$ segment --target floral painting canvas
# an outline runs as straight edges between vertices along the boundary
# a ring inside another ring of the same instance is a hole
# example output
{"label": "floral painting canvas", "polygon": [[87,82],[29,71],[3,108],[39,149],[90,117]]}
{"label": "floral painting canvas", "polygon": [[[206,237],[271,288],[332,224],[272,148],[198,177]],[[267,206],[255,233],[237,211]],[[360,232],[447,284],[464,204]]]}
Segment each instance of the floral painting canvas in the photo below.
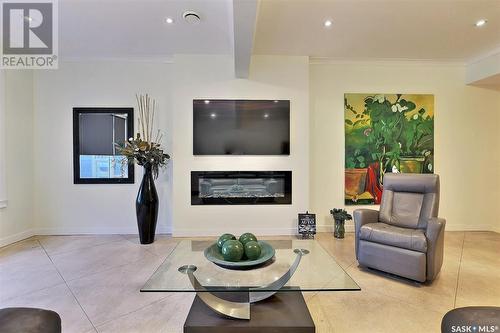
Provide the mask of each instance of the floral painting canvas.
{"label": "floral painting canvas", "polygon": [[433,173],[434,143],[434,96],[426,94],[372,94],[350,93],[344,95],[345,127],[345,205],[380,204],[383,190],[383,177],[386,172],[417,173]]}

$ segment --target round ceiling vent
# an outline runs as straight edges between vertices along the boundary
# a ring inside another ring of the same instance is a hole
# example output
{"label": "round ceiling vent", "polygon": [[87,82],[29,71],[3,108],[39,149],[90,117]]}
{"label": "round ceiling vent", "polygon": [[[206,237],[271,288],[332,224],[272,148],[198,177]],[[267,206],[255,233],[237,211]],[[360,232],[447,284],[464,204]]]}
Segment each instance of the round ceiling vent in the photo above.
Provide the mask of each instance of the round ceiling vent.
{"label": "round ceiling vent", "polygon": [[201,19],[199,14],[193,11],[187,11],[183,13],[183,17],[185,20],[187,22],[191,24],[195,24],[199,23]]}

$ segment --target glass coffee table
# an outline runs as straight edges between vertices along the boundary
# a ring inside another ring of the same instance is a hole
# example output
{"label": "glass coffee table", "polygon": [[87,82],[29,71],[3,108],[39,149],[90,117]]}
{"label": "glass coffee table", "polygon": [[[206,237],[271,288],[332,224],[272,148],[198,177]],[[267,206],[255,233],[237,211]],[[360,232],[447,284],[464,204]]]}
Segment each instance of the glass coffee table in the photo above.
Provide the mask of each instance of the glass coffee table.
{"label": "glass coffee table", "polygon": [[[141,292],[178,292],[197,293],[191,312],[196,302],[202,303],[214,312],[223,317],[242,320],[249,320],[254,318],[254,309],[278,296],[287,298],[280,303],[292,304],[295,300],[289,297],[299,297],[298,306],[306,306],[301,292],[352,291],[359,291],[360,287],[356,283],[336,262],[316,240],[264,240],[275,249],[275,255],[271,260],[257,267],[236,269],[220,266],[208,260],[203,251],[216,241],[182,240],[141,289]],[[293,312],[290,306],[282,311],[288,313]],[[271,309],[276,310],[276,305]]]}

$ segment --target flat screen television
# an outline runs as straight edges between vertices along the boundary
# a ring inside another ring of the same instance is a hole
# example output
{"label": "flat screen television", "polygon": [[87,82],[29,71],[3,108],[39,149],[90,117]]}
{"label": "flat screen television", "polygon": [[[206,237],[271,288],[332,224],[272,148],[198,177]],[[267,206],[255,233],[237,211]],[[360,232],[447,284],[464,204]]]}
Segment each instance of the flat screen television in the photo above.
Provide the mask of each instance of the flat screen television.
{"label": "flat screen television", "polygon": [[290,155],[290,100],[203,100],[193,100],[193,155]]}

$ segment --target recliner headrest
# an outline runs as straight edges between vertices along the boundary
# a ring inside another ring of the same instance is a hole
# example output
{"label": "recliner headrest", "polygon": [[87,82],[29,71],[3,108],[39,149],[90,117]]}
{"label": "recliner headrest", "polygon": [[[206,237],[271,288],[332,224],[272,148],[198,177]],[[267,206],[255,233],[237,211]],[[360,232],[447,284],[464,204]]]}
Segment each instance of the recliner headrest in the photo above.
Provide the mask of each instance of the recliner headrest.
{"label": "recliner headrest", "polygon": [[383,190],[389,190],[395,192],[427,193],[439,193],[439,176],[435,174],[411,174],[391,173],[387,173],[384,175],[383,186]]}

